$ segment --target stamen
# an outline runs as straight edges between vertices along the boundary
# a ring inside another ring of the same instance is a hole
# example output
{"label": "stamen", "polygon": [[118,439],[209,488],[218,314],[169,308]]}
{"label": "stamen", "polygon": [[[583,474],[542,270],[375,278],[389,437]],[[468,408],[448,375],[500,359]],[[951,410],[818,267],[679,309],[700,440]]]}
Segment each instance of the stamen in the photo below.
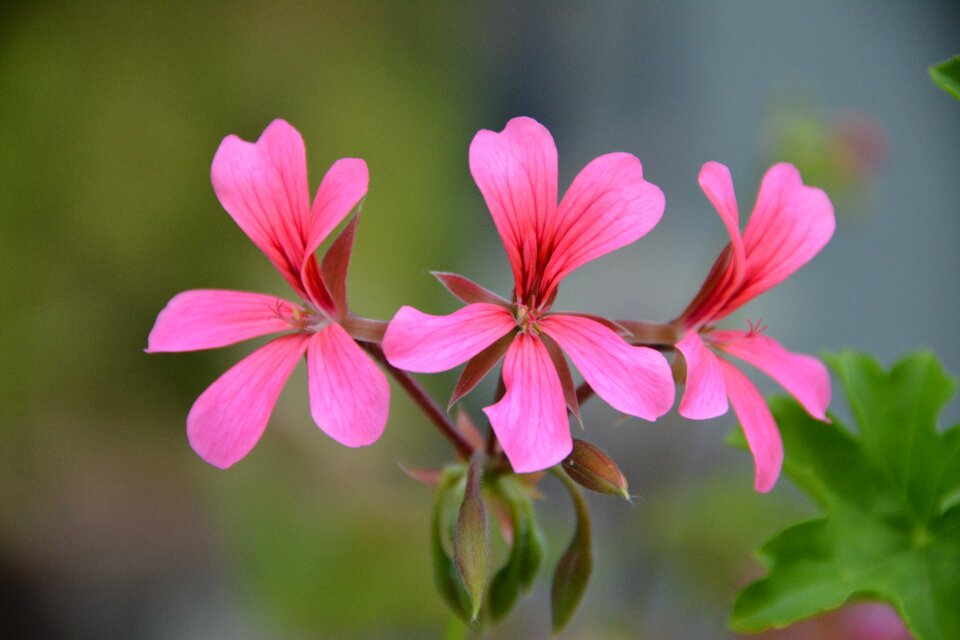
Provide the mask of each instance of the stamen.
{"label": "stamen", "polygon": [[753,322],[748,319],[747,322],[749,329],[748,333],[748,337],[751,337],[762,334],[767,328],[767,324],[763,324],[763,320],[758,318],[756,322]]}
{"label": "stamen", "polygon": [[285,309],[283,301],[277,299],[274,305],[271,309],[273,315],[294,328],[301,331],[311,328],[311,322],[314,318],[314,313],[309,309],[298,307],[294,307],[289,311]]}
{"label": "stamen", "polygon": [[537,336],[541,334],[542,330],[539,326],[540,314],[535,311],[531,311],[529,307],[525,305],[518,305],[516,320],[521,332],[531,334]]}

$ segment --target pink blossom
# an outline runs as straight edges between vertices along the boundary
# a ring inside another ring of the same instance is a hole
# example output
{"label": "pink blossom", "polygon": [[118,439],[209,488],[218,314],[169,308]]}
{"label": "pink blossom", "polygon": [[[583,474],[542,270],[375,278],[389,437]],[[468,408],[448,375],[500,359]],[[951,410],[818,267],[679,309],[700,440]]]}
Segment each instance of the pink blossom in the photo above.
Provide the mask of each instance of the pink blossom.
{"label": "pink blossom", "polygon": [[781,438],[766,403],[754,385],[729,362],[716,356],[711,349],[740,358],[769,375],[793,395],[811,416],[824,422],[831,395],[829,376],[824,365],[814,357],[789,352],[777,342],[762,333],[767,327],[751,323],[749,331],[721,331],[714,328],[716,322],[782,281],[815,256],[830,239],[836,226],[832,204],[822,190],[805,186],[795,166],[779,163],[768,170],[763,179],[754,210],[744,233],[740,235],[737,204],[728,167],[708,161],[700,172],[699,183],[727,228],[730,239],[695,298],[675,322],[685,330],[685,335],[676,345],[687,364],[686,388],[678,412],[691,419],[707,419],[727,413],[729,399],[742,425],[756,465],[755,487],[760,492],[770,491],[779,476],[783,457]]}
{"label": "pink blossom", "polygon": [[562,349],[597,393],[619,411],[653,421],[671,408],[675,392],[668,363],[658,351],[625,343],[612,323],[584,315],[549,313],[560,281],[579,266],[639,239],[655,226],[663,214],[664,198],[660,189],[644,180],[640,160],[627,153],[611,153],[595,159],[580,172],[558,206],[557,151],[548,130],[531,118],[515,118],[499,133],[482,129],[472,140],[469,157],[471,171],[491,213],[513,271],[515,288],[510,302],[457,275],[436,274],[452,293],[468,304],[450,316],[431,316],[405,305],[396,313],[385,334],[383,348],[392,365],[415,372],[439,372],[469,361],[454,395],[454,401],[470,390],[504,356],[502,375],[506,393],[498,402],[484,410],[515,472],[530,472],[553,466],[569,454],[572,444],[566,410],[578,411],[571,377]]}
{"label": "pink blossom", "polygon": [[346,307],[345,276],[357,218],[353,218],[320,265],[313,252],[366,194],[368,179],[366,163],[359,159],[340,159],[328,170],[311,205],[308,189],[305,149],[301,135],[288,123],[276,119],[253,144],[231,135],[222,141],[210,170],[214,190],[226,211],[275,266],[301,300],[299,304],[263,294],[221,290],[194,290],[177,294],[160,313],[148,339],[148,352],[172,352],[213,348],[272,333],[287,332],[247,356],[206,389],[195,402],[187,418],[187,432],[192,447],[206,462],[224,469],[246,456],[261,436],[281,390],[301,356],[306,359],[312,417],[320,428],[337,441],[352,448],[377,441],[386,424],[390,391],[386,377],[353,339],[366,337],[371,325],[351,315]]}

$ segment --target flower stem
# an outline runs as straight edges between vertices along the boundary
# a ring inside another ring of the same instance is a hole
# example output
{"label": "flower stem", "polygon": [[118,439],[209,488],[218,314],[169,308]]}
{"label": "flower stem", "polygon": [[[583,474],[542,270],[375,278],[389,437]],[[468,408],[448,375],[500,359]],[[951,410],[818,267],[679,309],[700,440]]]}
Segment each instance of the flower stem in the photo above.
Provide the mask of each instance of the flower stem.
{"label": "flower stem", "polygon": [[445,412],[422,386],[419,382],[406,372],[395,367],[389,363],[379,345],[365,342],[358,342],[362,347],[387,370],[404,389],[419,408],[464,459],[469,460],[474,452],[473,446],[461,435]]}
{"label": "flower stem", "polygon": [[631,335],[626,337],[628,342],[635,345],[655,345],[672,347],[679,339],[677,326],[671,324],[655,323],[624,320],[617,320],[616,322],[631,332]]}
{"label": "flower stem", "polygon": [[582,535],[588,546],[591,534],[589,511],[581,491],[578,486],[560,466],[556,465],[548,470],[562,482],[564,486],[570,495],[575,511],[579,535]]}

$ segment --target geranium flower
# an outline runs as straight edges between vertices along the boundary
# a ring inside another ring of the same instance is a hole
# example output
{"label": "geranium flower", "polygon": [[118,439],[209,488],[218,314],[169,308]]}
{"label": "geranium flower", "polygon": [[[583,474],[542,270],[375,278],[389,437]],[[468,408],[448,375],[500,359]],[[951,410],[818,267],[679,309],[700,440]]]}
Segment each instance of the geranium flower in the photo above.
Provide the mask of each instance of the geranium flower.
{"label": "geranium flower", "polygon": [[752,322],[748,331],[715,330],[715,323],[788,277],[817,254],[833,235],[835,220],[832,205],[824,191],[804,185],[796,168],[789,164],[778,164],[769,169],[763,178],[754,210],[742,237],[739,230],[738,208],[728,167],[716,162],[707,162],[699,174],[699,184],[720,215],[731,240],[718,258],[696,297],[674,323],[686,332],[676,345],[686,362],[686,387],[678,412],[691,419],[708,419],[727,413],[729,400],[742,426],[756,465],[755,486],[761,493],[771,490],[779,475],[783,458],[782,440],[764,399],[754,385],[731,363],[716,356],[711,349],[745,360],[774,379],[801,404],[812,417],[824,421],[831,396],[829,376],[825,366],[814,357],[792,353],[764,334],[765,326]]}
{"label": "geranium flower", "polygon": [[640,160],[627,153],[613,153],[596,158],[581,171],[557,206],[557,151],[551,135],[541,124],[529,118],[514,118],[501,133],[483,130],[474,137],[469,154],[471,172],[485,200],[510,260],[515,284],[512,301],[508,301],[458,275],[436,274],[452,293],[469,304],[449,316],[431,316],[405,305],[389,324],[382,347],[393,366],[416,372],[439,372],[469,361],[455,391],[451,404],[468,392],[505,355],[502,374],[506,392],[500,401],[484,410],[509,461],[516,472],[530,472],[553,466],[569,454],[572,444],[566,410],[578,411],[570,373],[560,349],[567,354],[596,393],[619,411],[652,421],[670,409],[675,390],[669,366],[659,351],[627,344],[608,321],[584,315],[550,312],[560,281],[581,265],[639,239],[657,224],[664,210],[662,191],[644,180]]}
{"label": "geranium flower", "polygon": [[276,267],[301,300],[299,304],[263,294],[220,290],[194,290],[177,294],[160,313],[148,339],[148,352],[188,351],[220,347],[262,335],[287,331],[236,364],[198,397],[187,418],[187,432],[192,447],[206,462],[225,469],[245,456],[261,437],[281,390],[300,357],[306,354],[311,413],[318,426],[335,440],[349,447],[368,445],[380,437],[388,416],[389,386],[385,376],[353,338],[371,339],[372,324],[352,316],[346,306],[345,276],[356,225],[355,216],[318,266],[314,251],[365,195],[369,181],[366,163],[359,159],[341,159],[332,165],[310,205],[304,144],[299,133],[288,123],[276,119],[253,144],[231,135],[224,139],[216,153],[211,170],[212,185],[223,207]]}

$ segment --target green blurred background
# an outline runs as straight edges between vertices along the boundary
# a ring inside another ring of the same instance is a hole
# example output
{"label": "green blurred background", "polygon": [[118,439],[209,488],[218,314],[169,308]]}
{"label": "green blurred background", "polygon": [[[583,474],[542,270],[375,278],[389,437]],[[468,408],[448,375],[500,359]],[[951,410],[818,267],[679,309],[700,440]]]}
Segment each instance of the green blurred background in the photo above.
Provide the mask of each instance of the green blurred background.
{"label": "green blurred background", "polygon": [[[449,621],[431,583],[426,543],[431,493],[403,476],[396,464],[441,464],[450,454],[396,388],[388,430],[376,447],[347,451],[321,435],[309,420],[304,371],[295,373],[261,442],[247,459],[224,473],[202,463],[185,443],[184,420],[194,397],[252,346],[189,354],[148,356],[142,352],[156,314],[174,293],[196,287],[284,293],[281,279],[219,206],[209,184],[209,164],[221,139],[232,132],[252,141],[273,118],[287,118],[306,138],[312,191],[335,158],[366,158],[372,177],[349,280],[352,305],[360,314],[387,319],[403,303],[441,314],[457,307],[426,272],[432,269],[459,271],[504,294],[510,289],[508,265],[467,167],[467,148],[476,129],[499,129],[514,115],[536,116],[554,133],[560,152],[561,190],[590,158],[615,149],[635,153],[668,198],[665,220],[641,242],[571,276],[558,304],[617,317],[668,320],[684,307],[724,242],[722,228],[694,181],[701,162],[719,160],[731,165],[745,218],[763,168],[777,159],[794,160],[810,182],[829,189],[841,220],[835,240],[806,270],[747,310],[790,348],[810,352],[852,346],[888,359],[915,347],[933,347],[953,371],[960,371],[957,241],[960,237],[960,108],[926,80],[925,67],[957,51],[960,16],[954,3],[820,2],[801,3],[343,2],[208,3],[6,2],[0,12],[0,504],[0,622],[22,638],[436,638]],[[635,506],[591,498],[598,523],[596,580],[564,638],[720,638],[734,589],[759,570],[750,551],[780,526],[811,511],[785,482],[769,497],[752,494],[749,459],[721,444],[732,418],[694,424],[670,415],[655,426],[620,419],[598,403],[586,413],[590,439],[617,453],[638,497]],[[494,638],[548,637],[546,578]],[[541,511],[554,559],[569,533],[571,513],[559,487],[547,482]],[[842,624],[829,622],[769,637],[840,638]],[[426,381],[443,399],[450,391],[453,375]],[[481,387],[465,405],[485,406],[492,389]]]}

